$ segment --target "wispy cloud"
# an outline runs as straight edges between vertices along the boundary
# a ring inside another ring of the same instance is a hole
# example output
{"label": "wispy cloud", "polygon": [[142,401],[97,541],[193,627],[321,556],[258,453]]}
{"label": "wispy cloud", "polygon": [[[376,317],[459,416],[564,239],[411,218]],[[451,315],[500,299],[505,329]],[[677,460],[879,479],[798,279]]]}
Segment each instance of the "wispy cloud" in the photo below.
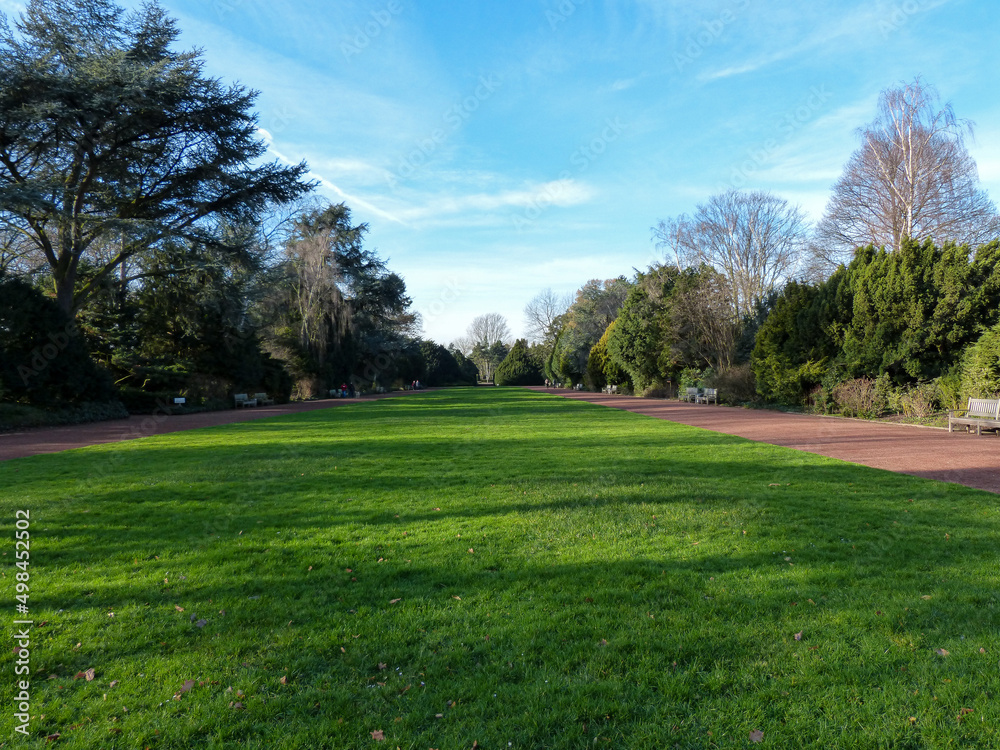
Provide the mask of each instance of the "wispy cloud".
{"label": "wispy cloud", "polygon": [[846,40],[855,45],[866,45],[872,43],[873,37],[883,41],[889,36],[905,28],[913,18],[922,13],[933,10],[947,4],[953,0],[914,0],[912,9],[906,9],[895,3],[880,3],[858,7],[832,21],[828,17],[821,29],[806,36],[799,43],[783,45],[779,40],[775,44],[778,49],[753,56],[742,62],[702,73],[698,78],[703,81],[710,81],[748,74],[782,61],[810,54],[821,54],[829,50],[842,51]]}
{"label": "wispy cloud", "polygon": [[[322,175],[311,170],[306,177],[316,181],[322,186],[353,206],[362,208],[395,223],[405,223],[392,213],[383,209],[356,195],[349,194],[333,182]],[[258,128],[258,132],[268,145],[268,151],[284,164],[293,165],[297,163],[275,147],[272,134],[265,130]]]}
{"label": "wispy cloud", "polygon": [[573,179],[561,179],[513,190],[507,190],[491,193],[478,193],[456,196],[436,196],[425,204],[400,211],[399,215],[408,222],[466,214],[484,214],[512,208],[528,208],[534,206],[550,206],[567,207],[589,202],[596,194],[596,190],[588,185]]}

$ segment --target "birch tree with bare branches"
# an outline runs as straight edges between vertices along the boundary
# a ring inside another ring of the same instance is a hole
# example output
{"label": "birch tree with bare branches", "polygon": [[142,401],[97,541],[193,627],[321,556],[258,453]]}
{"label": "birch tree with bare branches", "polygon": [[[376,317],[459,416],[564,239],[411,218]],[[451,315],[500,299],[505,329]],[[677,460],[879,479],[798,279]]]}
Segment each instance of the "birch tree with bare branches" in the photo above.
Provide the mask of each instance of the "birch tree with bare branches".
{"label": "birch tree with bare branches", "polygon": [[957,119],[950,104],[941,105],[936,90],[918,77],[912,82],[882,91],[875,120],[858,131],[862,145],[852,154],[819,222],[812,248],[812,264],[827,275],[840,263],[849,262],[856,248],[870,244],[898,250],[906,237],[921,241],[929,238],[939,245],[949,241],[977,246],[1000,236],[1000,218],[994,203],[980,186],[976,164],[966,149],[965,139],[972,136],[972,123]]}

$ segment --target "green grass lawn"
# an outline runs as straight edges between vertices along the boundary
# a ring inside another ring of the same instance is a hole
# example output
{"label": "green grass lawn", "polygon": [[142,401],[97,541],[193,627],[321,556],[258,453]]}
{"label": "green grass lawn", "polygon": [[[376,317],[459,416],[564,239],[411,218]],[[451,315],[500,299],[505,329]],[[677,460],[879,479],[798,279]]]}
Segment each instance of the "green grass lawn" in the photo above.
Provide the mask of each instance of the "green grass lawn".
{"label": "green grass lawn", "polygon": [[14,511],[30,509],[31,736],[13,733],[14,656],[9,638],[2,654],[2,746],[67,748],[484,748],[1000,748],[999,516],[997,495],[889,473],[565,399],[514,389],[462,389],[423,394],[1,463],[3,606],[15,620]]}

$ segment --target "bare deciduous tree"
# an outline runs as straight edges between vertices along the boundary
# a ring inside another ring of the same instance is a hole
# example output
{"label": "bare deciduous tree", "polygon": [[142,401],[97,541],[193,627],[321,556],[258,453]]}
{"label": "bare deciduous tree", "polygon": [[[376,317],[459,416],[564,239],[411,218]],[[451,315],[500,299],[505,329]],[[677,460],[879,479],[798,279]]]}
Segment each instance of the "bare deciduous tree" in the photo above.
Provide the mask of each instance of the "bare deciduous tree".
{"label": "bare deciduous tree", "polygon": [[462,343],[471,344],[470,357],[476,365],[481,379],[488,381],[492,380],[495,369],[507,354],[512,338],[506,318],[500,313],[490,313],[475,317],[470,324]]}
{"label": "bare deciduous tree", "polygon": [[676,267],[678,271],[682,271],[691,265],[689,247],[685,239],[691,221],[684,213],[681,216],[660,221],[658,225],[652,228],[653,239],[657,248],[664,252],[665,262]]}
{"label": "bare deciduous tree", "polygon": [[527,305],[524,310],[526,322],[526,333],[529,340],[533,342],[543,342],[551,336],[554,323],[558,317],[566,312],[571,304],[571,300],[568,296],[556,294],[551,288],[547,288],[534,297]]}
{"label": "bare deciduous tree", "polygon": [[964,136],[973,134],[971,123],[957,119],[950,105],[940,106],[936,90],[919,79],[881,92],[876,119],[858,131],[863,144],[850,158],[817,227],[812,253],[814,265],[828,272],[842,262],[849,262],[855,248],[871,244],[898,249],[905,237],[921,240],[931,238],[940,244],[950,240],[963,244],[979,245],[1000,235],[1000,218],[986,191],[980,188],[976,164],[965,147]]}
{"label": "bare deciduous tree", "polygon": [[468,329],[467,336],[472,339],[473,345],[481,345],[488,348],[499,342],[509,345],[512,339],[510,330],[506,318],[498,313],[491,313],[478,316],[473,320]]}
{"label": "bare deciduous tree", "polygon": [[662,228],[665,239],[675,256],[670,262],[679,266],[703,263],[714,268],[726,277],[735,318],[739,319],[753,310],[756,303],[781,284],[798,266],[808,231],[807,223],[800,209],[767,192],[731,190],[711,197],[706,203],[699,205],[693,217],[661,222],[654,235]]}

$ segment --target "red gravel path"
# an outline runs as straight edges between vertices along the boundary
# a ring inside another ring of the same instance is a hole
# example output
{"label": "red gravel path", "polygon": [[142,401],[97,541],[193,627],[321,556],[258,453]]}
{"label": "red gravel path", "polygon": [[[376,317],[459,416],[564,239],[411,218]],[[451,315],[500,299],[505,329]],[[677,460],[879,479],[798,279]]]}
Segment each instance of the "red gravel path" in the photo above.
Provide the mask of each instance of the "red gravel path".
{"label": "red gravel path", "polygon": [[162,415],[148,416],[133,416],[128,419],[68,426],[36,428],[0,434],[0,460],[5,460],[61,451],[90,445],[114,442],[168,433],[322,409],[369,400],[405,394],[401,392],[353,399],[327,399],[295,403],[171,416]]}
{"label": "red gravel path", "polygon": [[761,442],[792,448],[881,469],[960,484],[1000,494],[1000,438],[988,433],[980,436],[963,432],[949,433],[944,429],[877,423],[833,417],[804,415],[712,405],[696,405],[683,402],[538,388],[534,390],[586,401]]}

